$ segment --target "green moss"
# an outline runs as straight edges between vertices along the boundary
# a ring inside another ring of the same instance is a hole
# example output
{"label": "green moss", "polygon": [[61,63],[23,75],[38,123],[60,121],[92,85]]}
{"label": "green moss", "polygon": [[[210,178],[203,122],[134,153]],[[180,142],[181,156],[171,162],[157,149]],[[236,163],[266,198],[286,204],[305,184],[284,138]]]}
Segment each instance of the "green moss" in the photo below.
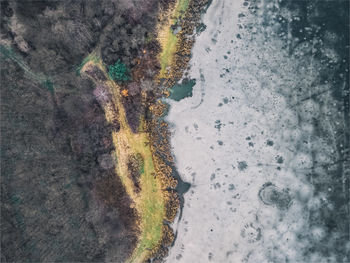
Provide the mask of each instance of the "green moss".
{"label": "green moss", "polygon": [[144,164],[142,164],[140,168],[140,174],[143,174],[144,172]]}

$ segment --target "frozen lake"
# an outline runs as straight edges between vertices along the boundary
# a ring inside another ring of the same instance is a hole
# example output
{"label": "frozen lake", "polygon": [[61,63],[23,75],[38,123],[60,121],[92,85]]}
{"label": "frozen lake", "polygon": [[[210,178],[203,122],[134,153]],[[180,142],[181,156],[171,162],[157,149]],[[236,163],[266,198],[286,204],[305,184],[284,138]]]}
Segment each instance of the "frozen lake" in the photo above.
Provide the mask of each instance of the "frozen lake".
{"label": "frozen lake", "polygon": [[194,46],[189,78],[196,80],[192,96],[178,101],[169,101],[171,106],[167,120],[171,123],[173,151],[179,173],[184,181],[191,183],[191,189],[184,195],[185,203],[182,216],[173,226],[178,235],[166,262],[348,262],[349,244],[349,230],[348,191],[349,165],[347,161],[349,150],[348,87],[347,70],[348,56],[343,53],[344,34],[326,25],[333,23],[312,18],[323,15],[321,7],[312,6],[313,1],[303,2],[294,6],[283,5],[276,1],[265,1],[254,4],[250,1],[214,0],[203,18],[206,30],[199,35]]}

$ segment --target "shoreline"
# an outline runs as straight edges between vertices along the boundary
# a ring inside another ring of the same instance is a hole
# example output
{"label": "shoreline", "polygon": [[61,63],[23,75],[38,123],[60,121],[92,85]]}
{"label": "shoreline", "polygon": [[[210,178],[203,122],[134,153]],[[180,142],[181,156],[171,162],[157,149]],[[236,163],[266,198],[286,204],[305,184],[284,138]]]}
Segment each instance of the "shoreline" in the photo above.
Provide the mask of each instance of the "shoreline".
{"label": "shoreline", "polygon": [[[160,78],[158,81],[159,85],[164,85],[165,89],[164,95],[160,98],[169,98],[169,90],[182,78],[189,66],[192,48],[195,42],[196,32],[196,27],[200,25],[201,19],[201,15],[205,13],[211,3],[211,0],[189,0],[188,7],[184,13],[180,20],[180,26],[177,20],[176,25],[182,29],[177,34],[178,40],[174,54],[173,60],[168,69],[168,78]],[[177,208],[178,214],[169,224],[174,224],[176,218],[178,223],[182,217],[185,200],[184,199],[184,195],[191,187],[191,183],[184,181],[181,177],[176,168],[176,164],[174,163],[172,150],[169,148],[169,151],[172,157],[169,166],[172,170],[171,176],[176,179],[177,183],[175,190],[177,195],[180,200],[179,207]],[[165,122],[168,126],[168,121],[164,121],[169,111],[170,105],[164,102],[160,102],[165,106],[158,115],[158,120]],[[177,237],[178,232],[171,228],[174,235],[174,239],[169,247],[173,247]],[[170,145],[170,134],[168,128],[166,142],[169,147]]]}

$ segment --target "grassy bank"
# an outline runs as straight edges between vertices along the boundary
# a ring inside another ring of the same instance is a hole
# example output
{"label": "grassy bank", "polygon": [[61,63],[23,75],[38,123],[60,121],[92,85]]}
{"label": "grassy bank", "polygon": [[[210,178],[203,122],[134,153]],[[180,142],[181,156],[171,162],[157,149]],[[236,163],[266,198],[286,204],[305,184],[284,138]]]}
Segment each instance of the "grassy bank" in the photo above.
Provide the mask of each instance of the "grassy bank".
{"label": "grassy bank", "polygon": [[[140,232],[139,239],[133,254],[130,259],[130,262],[142,262],[159,246],[162,236],[162,231],[163,221],[165,217],[165,202],[161,182],[155,176],[155,171],[152,154],[149,144],[148,134],[144,132],[133,133],[128,124],[124,108],[121,101],[120,88],[115,82],[110,79],[102,62],[95,58],[89,61],[84,61],[81,71],[83,73],[89,67],[98,67],[105,75],[107,79],[103,84],[108,87],[112,95],[112,100],[104,106],[105,113],[107,121],[111,122],[117,118],[121,129],[117,132],[114,131],[112,135],[117,157],[116,172],[120,177],[127,192],[134,202],[135,207],[139,216],[138,228]],[[128,170],[128,162],[131,155],[137,155],[141,155],[143,160],[143,166],[140,170],[140,181],[141,191],[137,192],[134,185]],[[118,117],[113,109],[118,109]]]}
{"label": "grassy bank", "polygon": [[176,50],[178,39],[176,35],[171,28],[172,25],[175,25],[186,11],[189,4],[189,0],[178,0],[175,4],[174,8],[167,14],[165,19],[166,21],[162,27],[161,26],[158,33],[159,39],[159,43],[160,41],[162,47],[162,51],[160,54],[160,59],[161,69],[159,75],[160,78],[165,78],[168,72],[167,68],[171,65],[174,54]]}

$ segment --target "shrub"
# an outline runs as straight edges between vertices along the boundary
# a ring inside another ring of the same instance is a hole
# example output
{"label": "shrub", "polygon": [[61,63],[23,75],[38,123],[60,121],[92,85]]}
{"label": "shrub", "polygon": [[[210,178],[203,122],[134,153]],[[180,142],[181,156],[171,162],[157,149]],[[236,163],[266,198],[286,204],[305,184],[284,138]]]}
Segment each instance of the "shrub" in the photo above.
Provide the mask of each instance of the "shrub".
{"label": "shrub", "polygon": [[113,65],[111,65],[108,67],[109,71],[108,73],[110,77],[114,80],[118,82],[126,82],[130,80],[130,76],[129,71],[124,63],[121,62],[119,58],[118,61]]}

